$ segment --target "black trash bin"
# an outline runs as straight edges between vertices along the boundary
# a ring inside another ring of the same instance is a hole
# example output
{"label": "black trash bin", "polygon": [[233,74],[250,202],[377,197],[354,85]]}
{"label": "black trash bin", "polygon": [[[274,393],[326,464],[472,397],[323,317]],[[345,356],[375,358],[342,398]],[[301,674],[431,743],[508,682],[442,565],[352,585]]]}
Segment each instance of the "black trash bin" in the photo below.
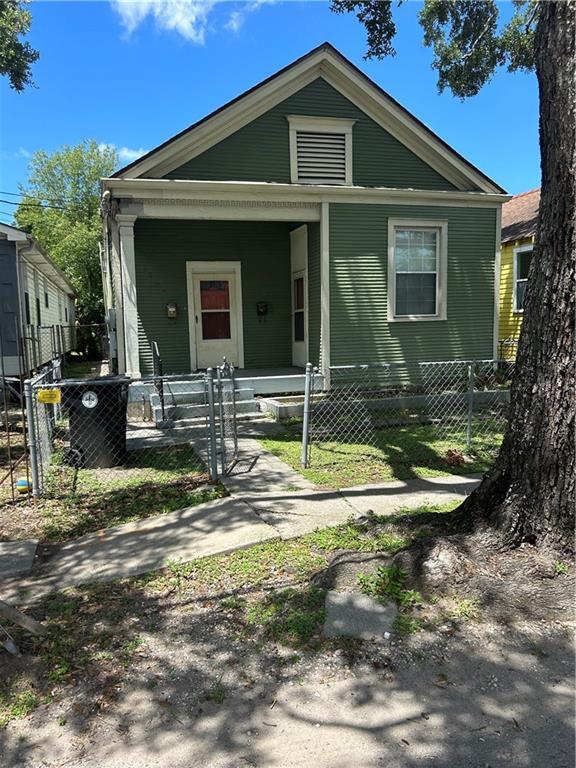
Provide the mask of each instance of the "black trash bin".
{"label": "black trash bin", "polygon": [[70,446],[65,456],[65,462],[72,466],[84,468],[102,468],[118,466],[126,462],[126,440],[127,406],[129,379],[125,376],[106,376],[95,379],[64,380],[61,384],[62,404],[69,414],[69,424]]}

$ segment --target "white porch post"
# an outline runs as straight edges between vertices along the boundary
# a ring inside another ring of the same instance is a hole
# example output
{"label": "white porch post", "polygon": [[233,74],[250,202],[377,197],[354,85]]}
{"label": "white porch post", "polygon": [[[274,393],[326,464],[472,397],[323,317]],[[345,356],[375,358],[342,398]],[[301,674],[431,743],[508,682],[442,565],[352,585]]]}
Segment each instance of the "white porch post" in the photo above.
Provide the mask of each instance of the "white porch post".
{"label": "white porch post", "polygon": [[324,377],[324,386],[329,389],[330,383],[330,271],[329,230],[329,203],[322,201],[321,207],[320,236],[321,293],[321,370]]}
{"label": "white porch post", "polygon": [[130,376],[136,378],[140,377],[139,363],[138,320],[135,263],[134,232],[135,215],[117,214],[116,219],[118,224],[121,264],[122,294],[122,318],[125,359],[125,372]]}

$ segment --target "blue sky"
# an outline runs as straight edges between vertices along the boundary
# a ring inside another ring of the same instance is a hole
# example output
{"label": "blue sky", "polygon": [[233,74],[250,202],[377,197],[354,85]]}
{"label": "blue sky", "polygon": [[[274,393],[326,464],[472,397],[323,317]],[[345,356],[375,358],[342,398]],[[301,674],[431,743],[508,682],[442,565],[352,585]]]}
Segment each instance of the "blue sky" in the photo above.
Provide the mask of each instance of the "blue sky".
{"label": "blue sky", "polygon": [[[379,84],[468,159],[514,194],[540,185],[537,133],[538,118],[537,89],[535,75],[500,72],[478,96],[463,102],[446,93],[438,95],[431,53],[421,45],[422,34],[417,22],[418,2],[410,2],[395,10],[399,33],[396,40],[397,56],[383,61],[364,62],[365,34],[355,16],[331,13],[327,2],[274,2],[259,0],[244,3],[213,0],[138,0],[101,2],[32,2],[33,25],[28,39],[42,54],[34,69],[35,87],[17,95],[4,80],[0,83],[0,106],[2,113],[0,191],[16,191],[26,180],[29,155],[39,149],[50,152],[65,144],[75,144],[89,137],[117,147],[125,164],[327,39]],[[0,203],[3,221],[11,206]],[[509,14],[510,4],[503,5],[504,13]]]}

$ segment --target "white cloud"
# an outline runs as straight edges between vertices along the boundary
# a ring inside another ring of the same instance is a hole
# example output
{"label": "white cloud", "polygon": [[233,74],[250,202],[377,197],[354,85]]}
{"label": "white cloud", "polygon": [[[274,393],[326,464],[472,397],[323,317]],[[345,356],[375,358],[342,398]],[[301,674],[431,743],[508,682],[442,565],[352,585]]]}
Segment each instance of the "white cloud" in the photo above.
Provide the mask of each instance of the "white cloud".
{"label": "white cloud", "polygon": [[24,147],[21,147],[16,151],[15,156],[19,158],[29,159],[32,157],[32,153]]}
{"label": "white cloud", "polygon": [[[110,0],[111,5],[118,15],[128,34],[133,33],[146,18],[151,18],[158,29],[169,31],[175,31],[187,40],[200,45],[204,43],[209,17],[215,6],[226,0]],[[246,16],[256,10],[262,5],[276,0],[250,0],[243,3],[229,14],[225,28],[237,33],[244,23]]]}
{"label": "white cloud", "polygon": [[103,142],[99,144],[99,149],[114,149],[117,153],[119,161],[124,164],[129,163],[137,159],[146,153],[148,150],[142,148],[134,149],[127,147],[117,147],[116,145]]}

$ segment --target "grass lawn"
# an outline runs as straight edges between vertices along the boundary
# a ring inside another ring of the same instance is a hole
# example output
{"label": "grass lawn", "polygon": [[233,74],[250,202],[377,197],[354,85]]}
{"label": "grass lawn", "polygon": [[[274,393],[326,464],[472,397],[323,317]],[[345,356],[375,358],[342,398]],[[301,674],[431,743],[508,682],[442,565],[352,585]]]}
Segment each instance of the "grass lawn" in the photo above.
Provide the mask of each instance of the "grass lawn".
{"label": "grass lawn", "polygon": [[166,569],[142,577],[75,588],[51,595],[28,613],[44,622],[49,630],[47,638],[32,638],[17,627],[7,627],[24,654],[24,665],[8,661],[0,674],[0,726],[15,718],[25,716],[41,703],[48,705],[82,681],[92,681],[98,688],[98,698],[112,696],[140,652],[145,651],[147,633],[160,631],[172,612],[188,612],[194,604],[207,606],[226,615],[236,637],[257,638],[263,643],[271,642],[290,649],[318,649],[339,643],[322,639],[325,590],[312,584],[311,577],[327,565],[332,554],[338,550],[395,553],[419,536],[431,534],[454,504],[434,507],[425,507],[385,518],[374,518],[374,525],[368,529],[350,522],[287,541],[271,541],[226,555],[209,557],[186,563],[174,562]]}
{"label": "grass lawn", "polygon": [[97,469],[76,469],[62,464],[54,463],[47,474],[43,498],[24,507],[6,507],[0,510],[0,539],[37,537],[45,541],[62,541],[105,528],[190,506],[217,498],[225,493],[223,487],[208,484],[208,476],[203,463],[188,444],[180,447],[152,449],[129,452],[127,465],[115,468]]}
{"label": "grass lawn", "polygon": [[502,439],[501,427],[483,424],[484,434],[474,437],[473,447],[468,450],[460,437],[451,438],[440,435],[434,426],[417,424],[378,430],[371,442],[326,441],[319,443],[312,443],[310,451],[310,468],[302,469],[300,463],[301,431],[295,426],[287,426],[285,432],[279,435],[257,438],[266,449],[301,473],[308,479],[319,486],[329,488],[341,488],[396,479],[403,480],[449,474],[481,473],[489,468]]}

